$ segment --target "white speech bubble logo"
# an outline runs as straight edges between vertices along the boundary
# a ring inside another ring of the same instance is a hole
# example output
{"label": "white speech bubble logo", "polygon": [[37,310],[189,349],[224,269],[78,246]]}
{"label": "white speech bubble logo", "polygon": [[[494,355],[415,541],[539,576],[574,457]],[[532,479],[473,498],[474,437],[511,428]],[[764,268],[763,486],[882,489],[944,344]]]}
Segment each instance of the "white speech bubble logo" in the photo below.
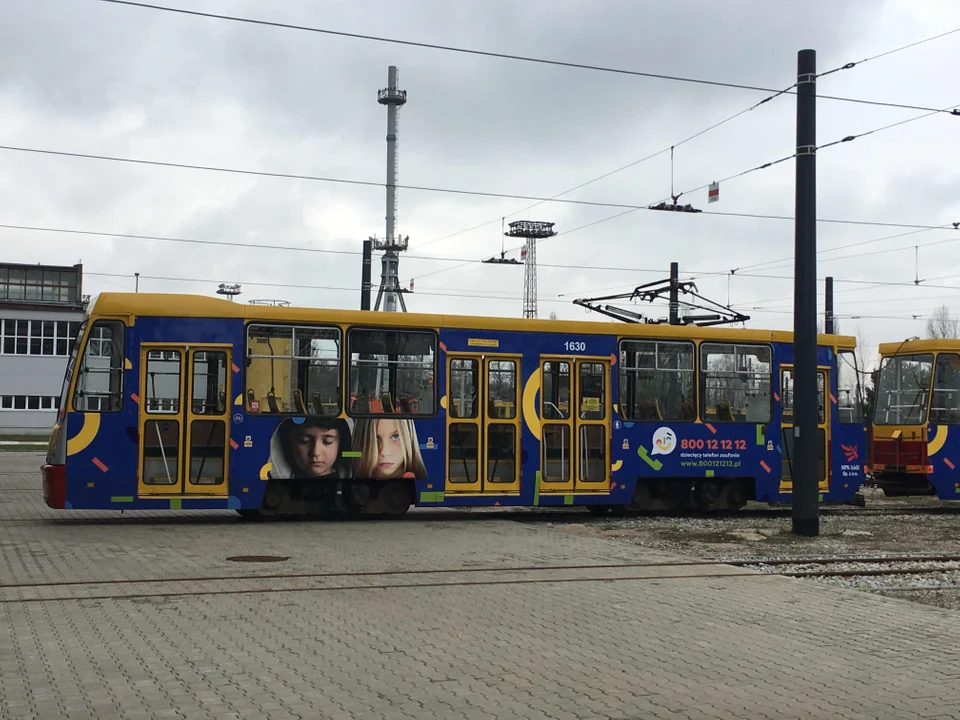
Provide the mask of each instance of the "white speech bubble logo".
{"label": "white speech bubble logo", "polygon": [[650,455],[667,455],[673,452],[676,446],[676,436],[672,429],[665,427],[661,427],[655,431],[652,439],[653,447]]}

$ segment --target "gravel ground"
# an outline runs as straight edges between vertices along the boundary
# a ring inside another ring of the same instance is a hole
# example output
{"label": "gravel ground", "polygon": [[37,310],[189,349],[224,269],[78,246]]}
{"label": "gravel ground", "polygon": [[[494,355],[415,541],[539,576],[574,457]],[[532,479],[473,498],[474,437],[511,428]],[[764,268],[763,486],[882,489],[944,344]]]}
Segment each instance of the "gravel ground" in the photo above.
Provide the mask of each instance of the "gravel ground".
{"label": "gravel ground", "polygon": [[[866,513],[859,515],[856,508],[848,507],[835,515],[826,510],[821,514],[820,535],[812,539],[792,535],[790,516],[769,517],[769,505],[751,503],[745,511],[734,517],[657,517],[621,518],[613,516],[584,516],[583,520],[557,522],[555,527],[561,531],[603,537],[660,550],[715,560],[741,560],[751,558],[808,558],[825,555],[960,555],[960,513],[916,513],[888,515]],[[880,569],[886,567],[931,567],[931,573],[882,576],[814,577],[808,581],[880,592],[887,596],[960,610],[960,563],[897,564],[851,563],[825,565],[780,565],[761,568],[771,572],[818,570]],[[867,510],[935,507],[960,508],[960,503],[941,502],[935,498],[885,498],[880,491],[867,488],[863,491]],[[923,586],[922,590],[906,591],[901,588]],[[750,510],[756,511],[757,517],[750,517]]]}

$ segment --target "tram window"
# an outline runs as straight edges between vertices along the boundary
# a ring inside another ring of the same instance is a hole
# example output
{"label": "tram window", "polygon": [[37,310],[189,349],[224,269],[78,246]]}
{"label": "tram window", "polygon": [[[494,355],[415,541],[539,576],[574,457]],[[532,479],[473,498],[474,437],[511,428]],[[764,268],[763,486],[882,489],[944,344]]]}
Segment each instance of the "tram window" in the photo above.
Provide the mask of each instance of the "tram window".
{"label": "tram window", "polygon": [[933,354],[916,354],[882,358],[876,400],[874,423],[878,425],[919,424],[925,423],[927,418],[927,403],[934,361]]}
{"label": "tram window", "polygon": [[488,417],[492,419],[514,419],[517,414],[517,387],[516,383],[517,373],[517,363],[512,360],[491,360],[488,364]]}
{"label": "tram window", "polygon": [[605,416],[605,389],[606,367],[601,363],[586,362],[579,364],[579,379],[578,388],[580,397],[579,404],[579,418],[586,420],[602,420]]}
{"label": "tram window", "polygon": [[222,415],[226,410],[227,354],[221,351],[194,352],[192,366],[191,392],[192,412],[196,415]]}
{"label": "tram window", "polygon": [[143,401],[145,411],[150,414],[178,414],[180,410],[182,368],[181,351],[151,351],[147,354],[145,373],[145,391]]}
{"label": "tram window", "polygon": [[541,400],[542,406],[541,416],[545,420],[565,420],[570,418],[570,363],[559,361],[548,361],[543,363]]}
{"label": "tram window", "polygon": [[493,423],[488,426],[486,442],[487,449],[486,466],[486,482],[493,483],[514,483],[516,476],[517,425],[508,423]]}
{"label": "tram window", "polygon": [[150,419],[145,421],[143,429],[142,482],[146,485],[176,485],[179,481],[179,460],[181,444],[181,427],[178,419],[175,417],[167,419]]}
{"label": "tram window", "polygon": [[772,419],[771,366],[771,350],[769,346],[736,344],[702,343],[700,348],[701,400],[701,419],[709,423],[724,422],[765,423]]}
{"label": "tram window", "polygon": [[92,325],[86,343],[73,398],[73,409],[78,412],[118,412],[123,405],[124,343],[124,327],[121,321],[98,320]]}
{"label": "tram window", "polygon": [[669,421],[692,422],[696,420],[695,397],[694,344],[687,342],[634,341],[624,340],[620,346],[620,368],[619,387],[621,416],[626,420]]}
{"label": "tram window", "polygon": [[478,417],[478,409],[479,393],[478,387],[479,375],[479,362],[474,359],[467,359],[453,358],[450,365],[450,386],[448,390],[449,400],[449,413],[451,417],[470,419]]}
{"label": "tram window", "polygon": [[454,422],[449,425],[449,447],[448,480],[453,483],[472,483],[478,481],[478,461],[480,448],[479,437],[479,426],[473,423]]}
{"label": "tram window", "polygon": [[542,478],[544,482],[565,482],[570,479],[571,469],[570,465],[571,455],[571,447],[570,426],[565,424],[548,424],[543,426],[542,431],[543,441]]}
{"label": "tram window", "polygon": [[960,423],[960,355],[953,353],[940,353],[937,357],[933,389],[930,410],[930,422],[938,424],[955,424]]}
{"label": "tram window", "polygon": [[348,334],[350,405],[350,415],[361,415],[385,413],[406,416],[418,417],[435,415],[436,336],[432,333],[419,331],[352,328]]}
{"label": "tram window", "polygon": [[287,413],[291,414],[337,416],[341,409],[341,333],[339,328],[311,326],[290,326],[251,324],[248,329],[246,374],[246,408],[253,413]]}
{"label": "tram window", "polygon": [[837,401],[839,422],[847,424],[863,424],[863,400],[861,383],[854,351],[840,351],[837,355],[838,396]]}
{"label": "tram window", "polygon": [[[795,371],[791,368],[781,370],[781,406],[782,422],[788,424],[794,424]],[[825,376],[824,372],[817,372],[818,423],[822,425],[825,421]]]}

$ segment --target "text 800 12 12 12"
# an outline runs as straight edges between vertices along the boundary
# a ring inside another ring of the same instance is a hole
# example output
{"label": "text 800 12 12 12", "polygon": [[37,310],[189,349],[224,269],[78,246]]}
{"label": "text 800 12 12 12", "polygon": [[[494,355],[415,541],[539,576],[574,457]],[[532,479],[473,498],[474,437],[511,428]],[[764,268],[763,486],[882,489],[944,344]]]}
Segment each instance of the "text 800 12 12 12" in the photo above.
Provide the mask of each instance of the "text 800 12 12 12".
{"label": "text 800 12 12 12", "polygon": [[710,438],[708,439],[685,439],[680,440],[680,448],[683,450],[701,450],[705,449],[710,450],[746,450],[747,444],[745,440],[739,439],[735,440]]}

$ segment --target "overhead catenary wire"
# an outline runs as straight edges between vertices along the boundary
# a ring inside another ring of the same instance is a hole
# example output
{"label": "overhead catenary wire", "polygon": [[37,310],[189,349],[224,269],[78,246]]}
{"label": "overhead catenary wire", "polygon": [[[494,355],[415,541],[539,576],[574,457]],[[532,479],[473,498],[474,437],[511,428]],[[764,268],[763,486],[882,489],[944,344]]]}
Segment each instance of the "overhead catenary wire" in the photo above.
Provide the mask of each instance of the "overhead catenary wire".
{"label": "overhead catenary wire", "polygon": [[[911,230],[907,232],[845,244],[818,250],[818,255],[854,247],[858,247],[926,232],[937,229],[947,230],[951,229],[960,229],[960,223],[946,223],[939,226]],[[751,264],[739,267],[736,271],[762,268],[767,269],[773,269],[785,266],[793,261],[792,255],[771,260]]]}
{"label": "overhead catenary wire", "polygon": [[[796,86],[795,82],[794,84],[763,99],[738,112],[662,149],[584,182],[551,197],[550,200],[554,200],[660,156],[668,152],[673,153],[674,149],[694,140],[771,101]],[[496,222],[499,218],[494,218],[486,222],[441,237],[420,245],[421,248],[485,227]],[[563,233],[568,234],[605,221],[614,219],[634,211],[629,210],[610,217],[595,221]],[[537,207],[547,201],[540,201],[502,217],[512,217]]]}
{"label": "overhead catenary wire", "polygon": [[[957,298],[953,292],[947,294],[927,295],[916,297],[899,296],[895,297],[871,298],[864,298],[835,302],[835,308],[869,303],[881,307],[894,304],[913,303],[924,301]],[[771,305],[757,300],[755,305],[749,302],[735,304],[738,309],[745,311],[776,310],[786,310],[791,309],[793,305],[783,302]],[[848,289],[865,293],[869,289],[858,288]]]}
{"label": "overhead catenary wire", "polygon": [[[584,70],[694,84],[769,93],[780,92],[774,88],[641,71],[619,68],[490,51],[357,33],[276,21],[265,20],[158,5],[130,0],[94,0],[100,2],[129,7],[174,13],[183,15],[327,35],[464,54]],[[819,95],[819,99],[877,106],[929,111],[934,108],[906,104],[826,95]],[[953,113],[960,115],[960,111]]]}
{"label": "overhead catenary wire", "polygon": [[[71,228],[61,228],[49,226],[37,226],[9,223],[0,223],[0,229],[75,235],[84,235],[114,239],[128,239],[186,244],[205,246],[299,252],[353,256],[363,255],[361,250],[335,250],[305,246],[277,245],[262,243],[235,241],[227,241],[146,234],[124,233]],[[617,266],[587,265],[576,263],[538,263],[539,267],[585,271],[630,272],[636,273],[665,274],[670,271],[666,268],[648,268]],[[410,258],[427,261],[470,264],[477,261],[470,259],[435,256],[423,256],[411,255]],[[792,280],[792,276],[778,275],[742,273],[740,277],[783,280]],[[730,271],[690,270],[684,274],[699,276],[726,276]],[[846,280],[835,277],[835,283],[871,284],[875,281]]]}
{"label": "overhead catenary wire", "polygon": [[881,52],[858,61],[850,62],[831,70],[820,73],[816,77],[820,78],[835,73],[851,69],[862,65],[868,62],[888,56],[933,41],[943,38],[956,33],[960,32],[960,28],[956,28],[945,32],[903,45],[887,51]]}
{"label": "overhead catenary wire", "polygon": [[[141,281],[149,280],[167,282],[202,284],[213,284],[221,282],[235,282],[242,285],[257,287],[274,287],[304,290],[315,290],[357,293],[357,287],[326,286],[322,285],[296,284],[285,282],[275,282],[232,279],[228,280],[222,277],[190,277],[159,275],[150,275],[141,273],[139,277]],[[515,302],[521,298],[520,294],[511,294],[436,292],[418,290],[415,294],[433,297],[497,300]],[[133,273],[116,273],[85,271],[86,276],[119,279],[133,279]],[[570,305],[571,302],[554,297],[539,297],[538,301],[559,304]],[[765,314],[785,314],[793,311],[760,308],[755,311]],[[840,314],[836,317],[867,318],[861,314],[847,316]],[[885,318],[904,319],[891,316],[881,316]],[[903,283],[886,283],[891,286]],[[960,288],[954,286],[954,291]]]}
{"label": "overhead catenary wire", "polygon": [[[796,87],[796,82],[736,113],[660,150],[580,184],[556,195],[552,199],[565,195],[662,155],[675,149],[754,110],[784,94]],[[859,61],[849,63],[819,74],[818,78],[843,70],[851,69],[877,59],[959,32],[960,28],[876,54]],[[499,218],[494,218],[483,223],[434,239],[418,246],[421,248],[494,224]],[[629,213],[630,211],[614,215],[564,233],[569,234],[584,227],[615,219]],[[530,210],[540,205],[542,201],[514,212],[502,217],[510,217]]]}
{"label": "overhead catenary wire", "polygon": [[[960,233],[955,237],[943,240],[909,246],[901,246],[879,250],[870,251],[824,258],[819,258],[818,263],[822,263],[866,257],[897,252],[911,251],[960,241]],[[763,268],[766,270],[773,270],[789,266],[785,263]],[[884,239],[889,239],[893,237],[901,237],[908,234],[913,234],[927,231],[921,230],[894,236],[890,236]],[[949,229],[946,226],[938,229]],[[852,246],[858,245],[862,243],[855,243]],[[834,247],[832,250],[839,249]]]}
{"label": "overhead catenary wire", "polygon": [[[266,177],[376,187],[386,187],[386,183],[381,181],[369,181],[301,174],[274,172],[219,166],[169,162],[91,153],[84,153],[6,145],[0,145],[0,150],[123,163],[148,165],[179,169],[184,169]],[[458,189],[440,187],[396,184],[396,188],[400,189],[474,196],[554,202],[573,205],[659,212],[646,205],[600,201],[561,199],[552,200],[548,197],[522,194]],[[819,218],[818,222],[825,223],[918,229],[923,228],[940,229],[936,225]],[[723,212],[703,210],[696,215],[727,217],[735,217],[793,221],[793,216],[770,214]],[[787,159],[764,164],[738,174],[743,175]]]}
{"label": "overhead catenary wire", "polygon": [[[423,43],[344,32],[293,24],[190,10],[124,0],[104,0],[113,4],[184,14],[193,16],[266,26],[406,45],[539,63],[558,64],[563,66],[639,75],[647,77],[688,82],[700,82],[717,86],[715,81],[704,81],[652,73],[645,73],[534,58]],[[669,149],[682,145],[740,116],[781,95],[789,93],[796,87],[796,83],[780,91],[761,88],[750,88],[774,93],[768,97],[735,114],[659,151],[560,193],[550,199],[555,199],[665,153]],[[825,75],[901,51],[951,34],[948,32],[890,50],[821,74]],[[420,246],[424,247],[495,223],[498,217],[480,224],[434,239]],[[542,204],[546,200],[540,200],[536,204],[508,215],[510,217]],[[718,83],[723,86],[732,86],[728,83]]]}
{"label": "overhead catenary wire", "polygon": [[[604,218],[599,219],[568,231],[558,233],[551,237],[538,240],[538,244],[564,236],[585,228],[606,222],[632,213],[638,210],[651,210],[650,206],[657,202],[633,207]],[[873,134],[925,118],[935,113],[926,113],[894,123],[885,125],[875,129],[827,143],[817,148],[817,150],[837,145],[861,137]],[[772,167],[796,157],[796,152],[773,161],[769,161],[723,178],[718,183],[726,183],[738,178]],[[698,214],[725,216],[748,217],[758,219],[774,219],[775,216],[738,213],[728,213],[713,211],[702,211]],[[694,188],[680,193],[670,198],[674,200],[684,195],[688,195],[708,187],[712,183],[706,183]],[[423,278],[452,270],[471,264],[467,262],[455,267],[441,269],[419,277]],[[929,226],[921,228],[911,228],[920,230],[949,229],[943,226]],[[793,216],[776,216],[777,219],[786,219],[793,220]],[[516,251],[519,247],[513,248],[509,252]],[[953,224],[954,229],[960,224]],[[821,218],[817,222],[824,222]]]}

